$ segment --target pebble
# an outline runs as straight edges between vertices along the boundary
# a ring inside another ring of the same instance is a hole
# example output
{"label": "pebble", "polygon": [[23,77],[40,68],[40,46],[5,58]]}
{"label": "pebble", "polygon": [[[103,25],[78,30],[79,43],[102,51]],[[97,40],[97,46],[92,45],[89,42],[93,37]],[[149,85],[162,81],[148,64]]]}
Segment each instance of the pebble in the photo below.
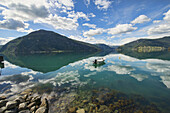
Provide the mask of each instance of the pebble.
{"label": "pebble", "polygon": [[85,113],[85,110],[84,109],[80,109],[75,112],[77,113]]}
{"label": "pebble", "polygon": [[6,98],[6,96],[0,96],[0,100],[5,100]]}
{"label": "pebble", "polygon": [[39,107],[41,108],[37,109],[35,113],[47,113],[49,111],[44,107]]}
{"label": "pebble", "polygon": [[26,102],[24,103],[19,104],[19,108],[17,109],[21,110],[25,110],[27,107],[27,103]]}
{"label": "pebble", "polygon": [[18,103],[15,101],[9,101],[6,103],[6,107],[7,109],[11,109],[16,108]]}

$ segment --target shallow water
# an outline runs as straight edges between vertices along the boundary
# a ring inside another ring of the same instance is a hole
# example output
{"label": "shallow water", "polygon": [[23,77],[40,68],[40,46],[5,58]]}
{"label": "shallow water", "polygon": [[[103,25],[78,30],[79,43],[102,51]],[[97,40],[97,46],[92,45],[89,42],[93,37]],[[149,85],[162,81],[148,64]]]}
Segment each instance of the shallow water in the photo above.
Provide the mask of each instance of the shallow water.
{"label": "shallow water", "polygon": [[[66,90],[59,90],[62,89],[67,89],[72,90],[73,93],[76,90],[88,90],[104,88],[117,90],[127,95],[139,95],[145,98],[150,102],[155,104],[162,112],[170,112],[170,95],[170,61],[165,59],[164,60],[160,59],[154,58],[139,59],[121,54],[110,54],[103,56],[98,56],[90,54],[70,54],[44,55],[20,56],[6,57],[4,64],[5,68],[1,69],[0,84],[0,95],[5,94],[10,96],[22,91],[28,88],[36,89],[37,93],[46,93],[51,94],[52,92],[59,91],[61,92]],[[98,66],[93,66],[93,60],[100,57],[105,58],[105,64]],[[83,87],[83,89],[80,88]]]}

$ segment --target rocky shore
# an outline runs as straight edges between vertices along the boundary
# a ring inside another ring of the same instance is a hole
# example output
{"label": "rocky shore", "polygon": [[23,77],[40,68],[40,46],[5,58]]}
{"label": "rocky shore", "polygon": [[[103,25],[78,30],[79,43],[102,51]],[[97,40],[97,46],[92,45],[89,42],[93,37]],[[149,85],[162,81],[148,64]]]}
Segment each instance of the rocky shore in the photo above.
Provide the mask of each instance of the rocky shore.
{"label": "rocky shore", "polygon": [[25,91],[21,93],[16,96],[14,97],[16,98],[8,98],[4,95],[5,96],[0,96],[0,113],[48,113],[49,107],[48,101],[47,98],[42,98],[42,96],[34,95],[31,94],[32,90],[30,89],[29,89],[25,90]]}

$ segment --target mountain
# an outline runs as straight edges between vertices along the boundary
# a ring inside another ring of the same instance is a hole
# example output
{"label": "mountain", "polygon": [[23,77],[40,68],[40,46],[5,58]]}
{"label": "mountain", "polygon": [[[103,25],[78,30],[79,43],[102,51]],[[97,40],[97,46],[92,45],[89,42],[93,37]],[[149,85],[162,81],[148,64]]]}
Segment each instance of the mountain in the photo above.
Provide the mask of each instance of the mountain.
{"label": "mountain", "polygon": [[113,49],[109,46],[105,44],[95,44],[97,47],[104,51],[113,51]]}
{"label": "mountain", "polygon": [[125,53],[123,52],[128,52],[134,50],[138,51],[139,52],[148,52],[161,51],[169,48],[170,46],[170,36],[165,37],[157,39],[140,39],[126,44],[122,46],[118,47],[118,51],[122,52]]}
{"label": "mountain", "polygon": [[6,44],[1,48],[1,52],[5,54],[8,53],[22,54],[37,53],[57,52],[95,52],[100,51],[100,47],[99,49],[97,46],[87,43],[74,40],[66,37],[54,32],[50,31],[42,30],[38,30],[40,31],[35,31],[25,36],[21,37],[18,38],[11,41]]}

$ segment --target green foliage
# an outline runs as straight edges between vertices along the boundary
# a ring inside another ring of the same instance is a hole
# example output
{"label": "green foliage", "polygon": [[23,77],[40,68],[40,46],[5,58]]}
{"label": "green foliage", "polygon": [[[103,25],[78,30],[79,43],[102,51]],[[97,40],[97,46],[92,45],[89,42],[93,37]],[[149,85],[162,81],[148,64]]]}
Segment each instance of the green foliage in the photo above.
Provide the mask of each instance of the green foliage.
{"label": "green foliage", "polygon": [[44,53],[51,52],[58,52],[56,51],[64,52],[71,52],[75,51],[84,52],[95,52],[101,50],[94,45],[83,42],[78,41],[70,39],[66,37],[51,31],[40,30],[31,33],[27,35],[13,40],[8,43],[2,47],[1,52],[4,53],[9,53],[22,54],[37,53],[46,52]]}
{"label": "green foliage", "polygon": [[166,50],[170,45],[170,36],[166,36],[168,37],[165,37],[157,39],[140,39],[136,41],[131,42],[117,48],[122,52],[127,51],[125,52],[137,49],[138,47],[151,46],[164,47]]}

